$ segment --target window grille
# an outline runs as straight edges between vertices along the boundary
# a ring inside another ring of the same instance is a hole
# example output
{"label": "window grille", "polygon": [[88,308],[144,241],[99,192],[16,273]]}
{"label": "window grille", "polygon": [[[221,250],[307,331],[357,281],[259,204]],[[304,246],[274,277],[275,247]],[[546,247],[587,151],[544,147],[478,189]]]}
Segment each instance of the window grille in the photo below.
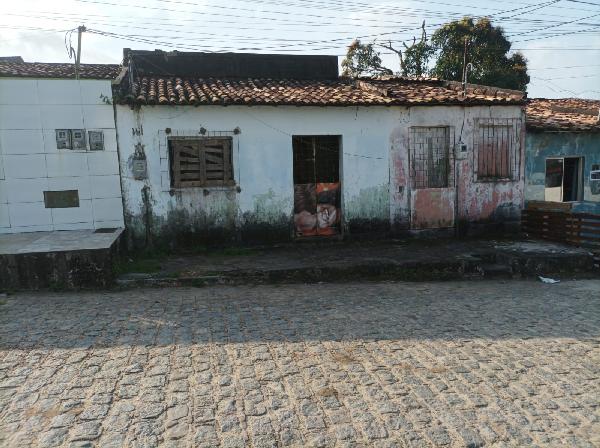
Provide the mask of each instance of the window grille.
{"label": "window grille", "polygon": [[411,172],[411,176],[414,188],[446,188],[452,186],[453,174],[453,165],[451,162],[452,153],[450,149],[453,128],[447,127],[439,127],[411,127],[409,133],[409,153]]}
{"label": "window grille", "polygon": [[520,148],[521,120],[517,118],[481,118],[476,120],[474,135],[474,158],[475,176],[477,181],[515,180],[519,178],[520,162]]}
{"label": "window grille", "polygon": [[174,188],[197,187],[226,186],[234,185],[232,162],[232,137],[215,137],[195,138],[184,138],[170,139],[171,184]]}

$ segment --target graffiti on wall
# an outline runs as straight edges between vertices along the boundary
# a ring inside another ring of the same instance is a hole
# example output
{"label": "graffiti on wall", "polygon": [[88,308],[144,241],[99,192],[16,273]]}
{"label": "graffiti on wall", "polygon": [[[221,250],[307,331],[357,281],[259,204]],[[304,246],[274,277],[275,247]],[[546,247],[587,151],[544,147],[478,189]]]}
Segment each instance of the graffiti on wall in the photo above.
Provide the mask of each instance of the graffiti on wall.
{"label": "graffiti on wall", "polygon": [[299,184],[294,185],[294,199],[295,207],[294,216],[295,230],[297,236],[332,236],[340,233],[340,219],[341,215],[340,206],[340,182],[335,183]]}

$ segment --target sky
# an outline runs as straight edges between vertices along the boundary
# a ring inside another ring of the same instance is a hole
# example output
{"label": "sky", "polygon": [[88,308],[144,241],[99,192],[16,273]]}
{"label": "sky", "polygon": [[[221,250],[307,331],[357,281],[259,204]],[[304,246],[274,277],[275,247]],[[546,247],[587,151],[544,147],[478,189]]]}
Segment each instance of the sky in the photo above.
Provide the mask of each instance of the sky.
{"label": "sky", "polygon": [[[83,24],[89,30],[82,35],[82,63],[121,63],[123,48],[192,51],[221,51],[306,54],[329,54],[343,56],[349,43],[358,37],[362,42],[391,43],[395,47],[401,47],[401,42],[420,34],[421,23],[425,20],[429,35],[442,24],[465,15],[490,17],[494,24],[502,26],[516,51],[521,51],[527,59],[531,81],[528,88],[529,97],[557,98],[561,97],[600,98],[600,0],[495,1],[483,0],[385,0],[380,1],[354,0],[186,0],[4,0],[0,20],[0,56],[20,55],[27,61],[52,62],[71,62],[67,48],[77,46],[77,32],[68,32]],[[400,69],[397,56],[378,46],[381,50],[384,64],[396,72]]]}

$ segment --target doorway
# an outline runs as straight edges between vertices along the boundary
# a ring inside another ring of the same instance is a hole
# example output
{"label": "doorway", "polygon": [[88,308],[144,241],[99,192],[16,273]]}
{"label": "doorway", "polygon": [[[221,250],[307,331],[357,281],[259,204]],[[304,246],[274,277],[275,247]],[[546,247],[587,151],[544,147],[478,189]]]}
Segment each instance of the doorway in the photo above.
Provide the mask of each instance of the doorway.
{"label": "doorway", "polygon": [[292,136],[293,152],[294,214],[294,229],[296,237],[327,236],[333,236],[341,234],[341,195],[340,172],[340,136],[325,136]]}
{"label": "doorway", "polygon": [[563,158],[552,158],[546,159],[545,188],[545,200],[552,202],[573,202],[582,200],[583,196],[583,175],[584,157],[565,157]]}
{"label": "doorway", "polygon": [[408,149],[411,184],[412,188],[409,197],[410,213],[410,225],[412,230],[419,230],[449,228],[453,227],[455,222],[456,194],[453,180],[454,172],[451,147],[451,143],[454,139],[452,128],[445,126],[433,126],[429,127],[409,127],[409,134]]}

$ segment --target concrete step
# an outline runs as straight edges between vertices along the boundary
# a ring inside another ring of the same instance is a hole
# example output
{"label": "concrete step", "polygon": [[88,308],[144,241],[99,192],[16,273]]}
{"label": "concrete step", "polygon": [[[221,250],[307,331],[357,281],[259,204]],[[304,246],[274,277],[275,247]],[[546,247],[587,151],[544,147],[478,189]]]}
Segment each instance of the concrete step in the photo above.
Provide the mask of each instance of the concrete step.
{"label": "concrete step", "polygon": [[489,263],[486,263],[479,266],[483,272],[483,276],[487,278],[513,278],[513,272],[510,266],[502,264]]}

